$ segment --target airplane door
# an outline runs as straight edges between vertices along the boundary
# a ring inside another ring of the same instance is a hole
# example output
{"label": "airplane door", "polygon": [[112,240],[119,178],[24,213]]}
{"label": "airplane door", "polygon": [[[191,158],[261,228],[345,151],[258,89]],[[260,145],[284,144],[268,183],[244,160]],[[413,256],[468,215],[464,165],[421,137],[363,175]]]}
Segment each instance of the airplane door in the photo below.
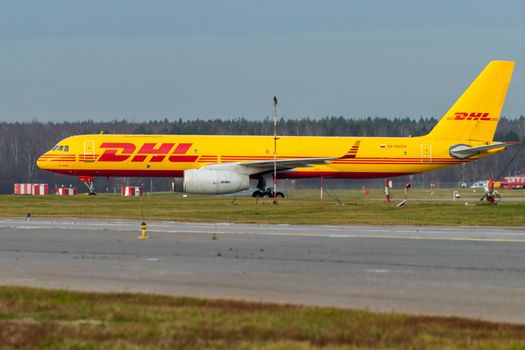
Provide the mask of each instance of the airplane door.
{"label": "airplane door", "polygon": [[421,144],[421,163],[428,163],[428,164],[432,163],[432,145],[428,144]]}
{"label": "airplane door", "polygon": [[84,143],[84,155],[83,153],[84,162],[94,162],[95,160],[95,142],[92,140],[85,140]]}

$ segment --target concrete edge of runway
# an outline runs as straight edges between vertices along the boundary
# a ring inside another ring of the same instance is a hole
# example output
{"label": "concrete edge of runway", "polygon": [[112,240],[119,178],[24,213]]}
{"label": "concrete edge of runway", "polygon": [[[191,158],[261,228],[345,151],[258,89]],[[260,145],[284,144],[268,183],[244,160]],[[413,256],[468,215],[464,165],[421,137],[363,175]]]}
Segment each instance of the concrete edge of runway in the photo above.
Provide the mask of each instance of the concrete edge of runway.
{"label": "concrete edge of runway", "polygon": [[455,228],[472,229],[498,229],[514,231],[521,231],[525,230],[525,226],[489,225],[399,225],[379,224],[375,225],[365,224],[301,224],[293,223],[295,224],[281,223],[277,224],[271,223],[230,222],[226,221],[222,222],[196,221],[183,221],[171,220],[151,219],[145,220],[142,218],[119,218],[97,217],[54,216],[31,216],[29,220],[24,216],[4,216],[0,215],[0,222],[4,220],[25,220],[31,222],[42,220],[55,220],[64,221],[68,220],[75,221],[97,221],[104,220],[110,222],[117,222],[138,223],[139,226],[144,220],[148,223],[163,223],[187,225],[204,225],[215,226],[219,225],[223,226],[230,225],[237,226],[235,225],[266,226],[284,227],[291,226],[299,226],[317,227],[346,228],[388,227],[395,229],[399,229],[414,228],[443,230]]}

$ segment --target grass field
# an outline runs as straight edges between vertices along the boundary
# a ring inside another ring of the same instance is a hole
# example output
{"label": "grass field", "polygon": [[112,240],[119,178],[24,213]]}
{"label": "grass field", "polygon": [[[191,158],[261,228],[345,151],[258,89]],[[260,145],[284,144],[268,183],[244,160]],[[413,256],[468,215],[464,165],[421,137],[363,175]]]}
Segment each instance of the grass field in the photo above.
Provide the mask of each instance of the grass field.
{"label": "grass field", "polygon": [[189,349],[210,348],[233,349],[309,349],[316,348],[353,349],[525,349],[525,325],[512,325],[453,318],[408,316],[326,308],[291,306],[216,300],[206,300],[135,294],[105,294],[58,291],[13,287],[0,287],[0,349]]}
{"label": "grass field", "polygon": [[197,196],[189,195],[186,199],[177,193],[165,193],[145,195],[141,198],[101,194],[94,196],[81,195],[73,197],[48,196],[42,197],[0,195],[0,216],[25,216],[28,212],[34,217],[75,217],[120,218],[139,220],[168,220],[202,222],[282,223],[295,224],[363,224],[386,225],[458,225],[525,226],[525,202],[505,202],[505,198],[525,197],[525,190],[502,190],[503,201],[496,205],[479,205],[478,199],[483,193],[479,190],[475,193],[470,189],[460,189],[463,199],[452,201],[452,189],[436,189],[430,190],[418,189],[410,191],[408,205],[397,209],[395,204],[404,199],[404,192],[400,190],[392,190],[392,204],[386,206],[383,191],[375,189],[365,196],[361,190],[344,190],[325,192],[325,199],[321,207],[318,191],[308,190],[289,192],[288,198],[280,200],[277,206],[272,205],[272,199],[256,200],[250,197],[216,196]]}

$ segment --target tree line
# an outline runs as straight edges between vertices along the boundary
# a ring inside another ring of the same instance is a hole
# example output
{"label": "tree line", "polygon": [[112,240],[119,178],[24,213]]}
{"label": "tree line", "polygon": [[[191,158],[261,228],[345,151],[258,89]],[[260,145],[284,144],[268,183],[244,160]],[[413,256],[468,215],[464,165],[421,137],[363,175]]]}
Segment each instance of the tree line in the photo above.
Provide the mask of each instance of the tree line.
{"label": "tree line", "polygon": [[[12,193],[14,182],[36,182],[49,183],[52,187],[72,184],[79,187],[79,182],[74,178],[42,171],[35,166],[36,159],[60,140],[71,135],[100,133],[102,131],[107,134],[166,134],[273,135],[273,120],[269,118],[261,120],[249,120],[240,118],[236,119],[156,120],[145,122],[137,122],[124,120],[115,120],[107,122],[81,121],[75,122],[0,122],[0,193]],[[420,118],[416,120],[409,118],[398,118],[392,119],[379,117],[359,119],[351,119],[340,116],[317,119],[307,118],[292,119],[280,118],[277,127],[279,135],[333,136],[420,136],[429,132],[438,120],[434,118]],[[472,182],[492,176],[504,176],[525,173],[525,152],[516,153],[520,148],[516,146],[493,157],[489,157],[479,161],[423,175],[427,182],[443,183]],[[525,141],[525,115],[515,119],[501,118],[495,137],[496,141]],[[131,181],[135,184],[142,183],[158,189],[168,189],[169,180],[156,179],[152,182],[144,179],[102,179],[97,182],[97,190],[102,191],[110,191],[123,181]]]}

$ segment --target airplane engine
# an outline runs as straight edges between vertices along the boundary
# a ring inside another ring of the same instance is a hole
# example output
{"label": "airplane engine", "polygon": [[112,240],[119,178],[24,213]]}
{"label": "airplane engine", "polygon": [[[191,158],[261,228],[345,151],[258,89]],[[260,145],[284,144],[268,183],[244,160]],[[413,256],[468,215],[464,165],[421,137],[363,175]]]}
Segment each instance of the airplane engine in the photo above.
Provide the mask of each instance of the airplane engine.
{"label": "airplane engine", "polygon": [[237,192],[249,189],[249,175],[239,173],[230,171],[214,170],[203,168],[199,169],[193,169],[184,171],[184,177],[174,179],[174,190],[177,192],[181,192],[197,194],[225,194]]}

